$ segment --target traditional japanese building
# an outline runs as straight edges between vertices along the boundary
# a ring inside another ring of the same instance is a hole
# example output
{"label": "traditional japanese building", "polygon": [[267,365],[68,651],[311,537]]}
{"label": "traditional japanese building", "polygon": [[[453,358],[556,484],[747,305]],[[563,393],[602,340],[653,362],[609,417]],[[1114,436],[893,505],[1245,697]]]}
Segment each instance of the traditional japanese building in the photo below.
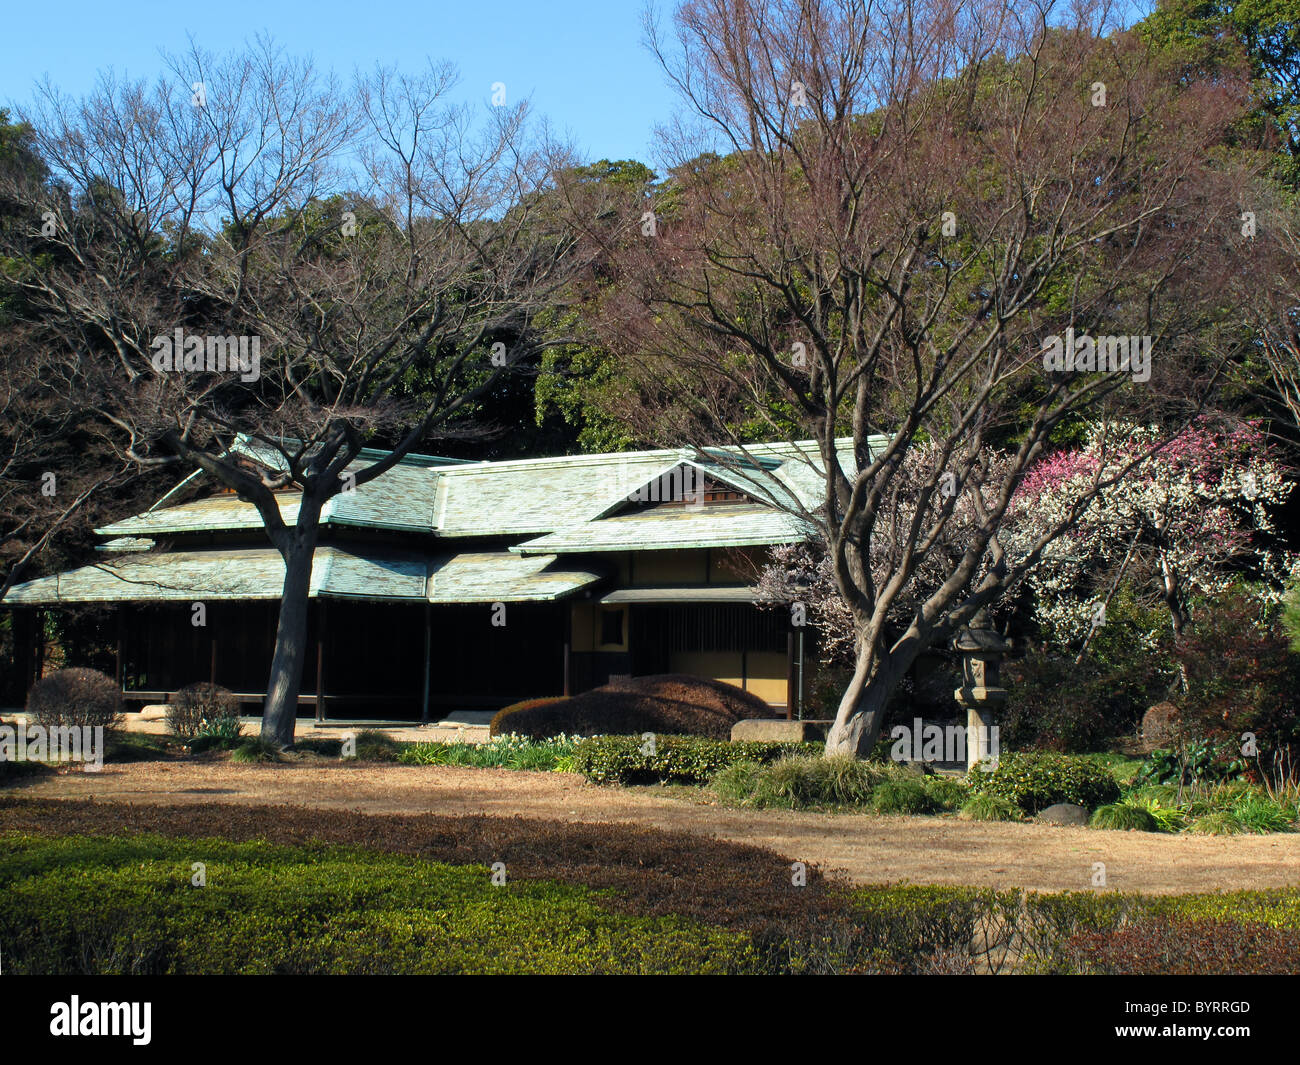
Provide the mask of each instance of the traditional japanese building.
{"label": "traditional japanese building", "polygon": [[[681,672],[725,681],[758,695],[778,713],[797,714],[812,662],[789,610],[756,604],[752,578],[769,547],[809,539],[813,528],[796,512],[815,510],[825,489],[815,444],[785,443],[734,449],[659,451],[485,462],[410,455],[377,479],[333,497],[324,508],[312,575],[309,645],[299,711],[324,719],[437,720],[449,711],[496,708],[526,698],[576,693],[607,683],[611,676]],[[15,611],[15,631],[30,678],[40,666],[39,612],[92,603],[114,605],[118,675],[131,704],[157,703],[187,684],[208,679],[236,691],[255,714],[268,676],[284,569],[255,508],[196,472],[147,511],[97,530],[105,541],[94,564],[15,586],[2,606]],[[290,489],[278,494],[284,521],[293,524],[301,495]],[[243,441],[238,447],[252,461],[275,464],[271,454]],[[852,466],[850,441],[845,440],[843,461]],[[357,468],[382,454],[366,452]]]}

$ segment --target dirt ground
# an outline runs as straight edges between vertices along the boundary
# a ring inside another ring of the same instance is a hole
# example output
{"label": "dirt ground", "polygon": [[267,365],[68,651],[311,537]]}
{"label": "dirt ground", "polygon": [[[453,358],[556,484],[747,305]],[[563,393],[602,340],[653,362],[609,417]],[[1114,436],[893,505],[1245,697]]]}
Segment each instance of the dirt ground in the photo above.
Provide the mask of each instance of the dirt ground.
{"label": "dirt ground", "polygon": [[1058,890],[1092,890],[1095,863],[1105,863],[1105,888],[1154,894],[1300,886],[1300,834],[1217,837],[1120,832],[1032,824],[968,823],[951,818],[740,810],[714,804],[688,789],[596,787],[577,775],[466,768],[381,765],[237,765],[209,762],[141,762],[107,766],[99,773],[68,772],[34,779],[5,789],[9,795],[47,799],[72,798],[143,804],[227,803],[291,805],[366,813],[519,815],[565,821],[628,823],[705,835],[768,848],[778,853],[842,872],[860,883],[911,882]]}

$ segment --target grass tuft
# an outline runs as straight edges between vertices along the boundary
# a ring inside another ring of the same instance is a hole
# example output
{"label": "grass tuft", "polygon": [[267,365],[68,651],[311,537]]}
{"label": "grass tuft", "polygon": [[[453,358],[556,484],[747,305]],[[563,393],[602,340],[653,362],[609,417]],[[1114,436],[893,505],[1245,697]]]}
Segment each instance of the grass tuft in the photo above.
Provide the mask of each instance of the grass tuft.
{"label": "grass tuft", "polygon": [[1000,796],[978,793],[970,796],[960,809],[958,817],[963,820],[990,822],[1009,822],[1022,820],[1023,814],[1016,804]]}
{"label": "grass tuft", "polygon": [[1090,827],[1109,830],[1154,832],[1159,830],[1158,824],[1151,812],[1142,806],[1126,802],[1103,805],[1095,811],[1090,820]]}

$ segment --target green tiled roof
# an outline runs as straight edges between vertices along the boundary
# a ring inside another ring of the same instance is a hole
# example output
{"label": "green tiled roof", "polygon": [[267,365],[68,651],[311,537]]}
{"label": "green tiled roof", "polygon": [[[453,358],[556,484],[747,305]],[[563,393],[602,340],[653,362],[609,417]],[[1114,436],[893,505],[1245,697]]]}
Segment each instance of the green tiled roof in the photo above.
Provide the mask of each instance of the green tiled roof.
{"label": "green tiled roof", "polygon": [[698,509],[687,507],[662,508],[625,516],[617,516],[568,527],[554,533],[528,541],[511,549],[522,554],[547,553],[571,553],[750,546],[798,542],[808,539],[813,530],[793,515],[758,504],[711,505]]}
{"label": "green tiled roof", "polygon": [[601,580],[601,574],[592,570],[571,568],[551,569],[556,556],[532,556],[525,558],[509,552],[471,552],[447,556],[438,556],[430,562],[428,601],[436,603],[502,602],[558,599]]}
{"label": "green tiled roof", "polygon": [[[280,598],[284,579],[284,561],[274,548],[257,549],[177,551],[162,553],[128,553],[64,573],[41,578],[13,587],[5,601],[9,605],[128,600],[139,601],[173,601]],[[324,545],[314,553],[310,595],[351,596],[419,600],[423,595],[425,563],[418,559],[363,555]]]}
{"label": "green tiled roof", "polygon": [[621,455],[604,455],[475,464],[436,472],[437,494],[433,523],[439,536],[536,535],[585,518],[627,483],[629,491],[664,467],[667,451]]}
{"label": "green tiled roof", "polygon": [[[812,535],[806,515],[818,509],[824,489],[817,450],[811,442],[754,445],[744,448],[683,449],[475,463],[411,455],[382,476],[326,502],[322,524],[425,534],[425,544],[374,548],[336,541],[317,548],[310,594],[446,602],[488,602],[561,597],[596,582],[600,574],[586,569],[556,569],[555,554],[748,546],[796,542]],[[96,564],[15,586],[5,605],[80,601],[278,598],[283,578],[283,561],[270,546],[202,550],[187,544],[186,535],[262,529],[257,509],[230,493],[169,506],[190,477],[152,509],[97,530],[110,539]],[[650,482],[684,464],[746,493],[757,503],[645,508],[623,514],[624,503]],[[438,539],[515,538],[514,547],[441,554]],[[296,522],[301,494],[283,491],[277,498],[286,524]],[[175,550],[165,553],[144,551],[158,535],[174,536]],[[274,464],[275,456],[243,440],[236,449]],[[383,453],[366,451],[353,468],[363,468]],[[852,469],[850,441],[842,440],[841,459]]]}
{"label": "green tiled roof", "polygon": [[[398,466],[373,481],[332,497],[324,506],[321,519],[323,524],[428,532],[431,528],[434,484],[430,470],[421,466]],[[232,494],[223,494],[183,504],[153,510],[98,529],[100,534],[109,536],[260,529],[264,525],[255,507]],[[286,524],[295,524],[301,500],[300,492],[282,492],[277,494],[281,515]]]}
{"label": "green tiled roof", "polygon": [[[743,457],[733,449],[672,450],[459,464],[428,458],[399,464],[382,476],[327,501],[322,513],[322,524],[432,533],[440,537],[533,536],[556,532],[609,515],[633,492],[684,462],[763,501],[787,505],[796,502],[811,511],[818,507],[823,489],[815,447],[806,443],[752,445]],[[105,536],[148,536],[156,534],[260,529],[262,524],[256,508],[232,495],[221,495],[174,506],[164,506],[98,529]],[[295,522],[301,495],[286,491],[278,496],[285,523]]]}
{"label": "green tiled roof", "polygon": [[714,449],[701,453],[686,449],[485,463],[433,470],[438,489],[434,528],[442,536],[535,535],[566,530],[610,513],[639,488],[685,461],[698,466],[711,476],[740,488],[759,499],[799,503],[811,511],[819,505],[823,489],[815,447],[808,444],[766,444],[747,447],[748,459],[732,449]]}
{"label": "green tiled roof", "polygon": [[[131,537],[172,533],[260,529],[264,526],[255,507],[230,494],[224,494],[147,512],[101,527],[95,531],[102,535],[117,537]],[[286,524],[295,524],[300,503],[300,493],[278,493],[279,510]]]}
{"label": "green tiled roof", "polygon": [[[555,556],[521,558],[508,552],[451,554],[428,557],[352,547],[319,546],[315,551],[309,595],[314,596],[419,601],[442,603],[547,600],[561,597],[598,581],[601,574],[585,569],[551,568]],[[280,598],[285,566],[275,549],[251,548],[238,550],[205,550],[156,553],[125,553],[85,567],[14,586],[6,599],[6,605],[41,605],[61,602],[246,600]]]}

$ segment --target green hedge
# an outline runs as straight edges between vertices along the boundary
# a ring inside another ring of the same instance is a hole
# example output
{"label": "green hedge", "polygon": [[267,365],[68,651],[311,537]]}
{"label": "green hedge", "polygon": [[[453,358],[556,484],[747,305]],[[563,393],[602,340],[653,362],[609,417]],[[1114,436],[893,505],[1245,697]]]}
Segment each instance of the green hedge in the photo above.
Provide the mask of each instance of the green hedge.
{"label": "green hedge", "polygon": [[531,740],[524,737],[511,735],[494,738],[486,743],[463,743],[429,742],[409,744],[397,759],[403,764],[422,765],[445,765],[522,770],[552,771],[567,766],[566,760],[572,756],[576,741],[565,737],[543,740]]}
{"label": "green hedge", "polygon": [[748,742],[734,743],[718,740],[659,734],[648,740],[638,736],[594,737],[579,742],[573,752],[575,770],[598,784],[635,784],[660,783],[704,784],[719,771],[742,761],[768,763],[788,754],[820,752],[822,745],[781,742]]}
{"label": "green hedge", "polygon": [[968,782],[973,791],[999,796],[1014,803],[1027,813],[1033,814],[1055,803],[1072,803],[1091,809],[1115,802],[1120,796],[1120,789],[1110,771],[1088,758],[1046,753],[1009,753],[1001,756],[996,770],[990,773],[978,770],[969,774]]}
{"label": "green hedge", "polygon": [[[508,878],[505,886],[492,886],[488,865],[446,865],[410,856],[323,844],[288,846],[146,836],[43,837],[0,833],[0,941],[5,944],[6,973],[606,973],[1130,971],[1122,951],[1141,947],[1136,971],[1180,971],[1170,948],[1191,922],[1273,930],[1261,939],[1274,961],[1293,962],[1300,939],[1300,889],[1157,897],[1084,891],[1056,894],[940,886],[834,887],[835,904],[770,910],[758,905],[752,927],[741,913],[732,929],[676,915],[654,916],[627,911],[624,899],[574,884]],[[1226,971],[1239,960],[1202,938],[1207,971]],[[207,886],[192,886],[194,862],[205,862]]]}
{"label": "green hedge", "polygon": [[[604,908],[600,891],[548,881],[520,880],[493,886],[488,866],[449,866],[405,856],[326,846],[293,847],[147,836],[44,838],[0,835],[0,935],[7,974],[359,973],[493,974],[498,973],[723,973],[751,969],[755,959],[746,935],[682,918],[629,915]],[[205,863],[207,886],[192,886],[194,862]]]}
{"label": "green hedge", "polygon": [[[1132,965],[1096,964],[1079,945],[1082,936],[1119,949],[1130,946],[1129,929],[1169,934],[1193,927],[1230,926],[1274,931],[1280,944],[1300,945],[1300,890],[1293,888],[1176,896],[1149,896],[1108,891],[1048,893],[949,886],[904,886],[856,887],[850,893],[860,924],[854,954],[872,956],[878,969],[908,972],[934,971],[1056,973],[1181,971],[1176,958],[1134,959]],[[1237,961],[1218,957],[1206,952],[1207,972],[1232,972]],[[937,971],[945,955],[957,957],[962,964]]]}

